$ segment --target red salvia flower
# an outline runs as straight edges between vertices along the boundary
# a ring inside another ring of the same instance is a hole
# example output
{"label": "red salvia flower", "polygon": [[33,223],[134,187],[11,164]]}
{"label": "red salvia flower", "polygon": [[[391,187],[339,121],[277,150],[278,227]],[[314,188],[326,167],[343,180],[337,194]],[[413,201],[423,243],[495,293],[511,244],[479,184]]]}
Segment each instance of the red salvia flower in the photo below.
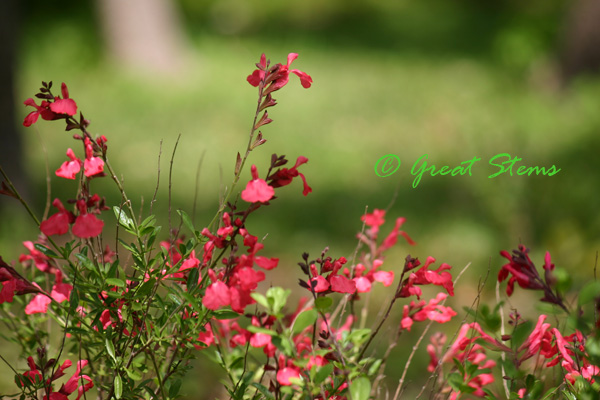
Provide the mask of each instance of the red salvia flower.
{"label": "red salvia flower", "polygon": [[68,179],[75,179],[81,168],[82,163],[80,159],[76,157],[72,149],[70,147],[66,153],[70,160],[71,161],[65,161],[55,172],[57,176],[62,177]]}
{"label": "red salvia flower", "polygon": [[67,233],[70,225],[75,221],[75,217],[72,212],[66,210],[61,201],[57,197],[53,202],[53,206],[60,211],[47,219],[43,221],[40,225],[40,229],[43,234],[47,236],[56,235],[61,235]]}
{"label": "red salvia flower", "polygon": [[77,203],[77,207],[80,213],[80,214],[76,219],[72,229],[72,233],[76,236],[80,238],[89,238],[98,236],[102,231],[104,222],[100,220],[94,215],[87,212],[87,206],[85,200],[79,200]]}
{"label": "red salvia flower", "polygon": [[61,87],[62,97],[55,97],[55,101],[50,104],[50,110],[57,114],[65,114],[71,116],[75,115],[77,112],[77,106],[74,100],[70,99],[68,90],[66,84],[62,83]]}
{"label": "red salvia flower", "polygon": [[245,189],[242,191],[241,196],[243,200],[251,203],[262,202],[266,202],[270,200],[274,195],[274,191],[273,187],[269,186],[265,180],[259,178],[256,166],[252,164],[251,171],[253,179],[249,181]]}
{"label": "red salvia flower", "polygon": [[41,115],[44,120],[53,120],[57,117],[55,113],[49,109],[50,103],[46,101],[42,101],[41,105],[39,107],[32,98],[29,98],[23,103],[27,106],[31,106],[37,109],[36,110],[27,115],[24,120],[23,124],[26,128],[30,126],[36,122]]}
{"label": "red salvia flower", "polygon": [[268,177],[270,184],[273,188],[276,188],[284,186],[289,185],[295,177],[300,176],[303,182],[303,195],[305,196],[312,192],[312,188],[307,184],[305,176],[297,170],[299,166],[308,162],[307,158],[303,156],[298,157],[295,165],[291,168],[284,168],[280,169],[273,174]]}

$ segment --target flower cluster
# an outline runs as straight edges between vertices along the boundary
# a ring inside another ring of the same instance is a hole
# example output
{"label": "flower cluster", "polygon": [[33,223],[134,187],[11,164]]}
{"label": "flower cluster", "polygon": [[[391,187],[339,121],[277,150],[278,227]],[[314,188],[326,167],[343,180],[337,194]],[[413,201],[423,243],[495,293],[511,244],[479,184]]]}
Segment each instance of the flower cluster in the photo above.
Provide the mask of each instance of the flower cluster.
{"label": "flower cluster", "polygon": [[[305,176],[308,159],[300,155],[290,167],[285,156],[272,155],[268,170],[261,171],[249,162],[251,179],[241,188],[237,187],[250,153],[266,142],[260,129],[273,122],[266,110],[278,104],[271,94],[288,85],[290,73],[298,76],[304,89],[312,86],[311,76],[290,66],[298,55],[290,52],[286,64],[271,65],[263,54],[247,81],[258,90],[258,101],[246,150],[236,156],[233,182],[224,193],[213,219],[200,230],[183,210],[176,210],[182,219],[177,229],[170,228],[167,239],[162,237],[154,214],[143,219],[134,208],[107,159],[107,138],[88,133],[89,121],[84,118],[63,82],[60,97],[52,94],[52,83],[43,82],[36,101],[29,97],[24,104],[35,109],[24,118],[23,126],[30,126],[40,119],[65,121],[67,130],[80,131],[72,137],[81,144],[79,157],[71,147],[66,152],[67,159],[55,171],[55,176],[77,183],[75,198],[51,201],[56,212],[39,222],[40,239],[23,243],[28,252],[19,258],[23,273],[0,258],[0,320],[15,332],[10,341],[20,345],[28,370],[12,367],[20,394],[11,397],[51,400],[79,400],[94,386],[98,399],[176,399],[190,359],[205,351],[226,371],[228,396],[236,400],[252,398],[271,399],[366,400],[380,396],[386,363],[400,336],[426,320],[442,324],[451,321],[458,313],[445,302],[456,293],[450,265],[428,256],[423,262],[408,255],[402,265],[386,259],[387,251],[399,243],[416,244],[402,228],[407,219],[396,218],[389,233],[380,236],[387,212],[378,208],[362,216],[363,230],[357,235],[358,245],[354,255],[330,257],[327,248],[313,261],[307,253],[302,254],[300,287],[311,295],[290,304],[291,290],[272,286],[263,293],[259,287],[281,260],[263,255],[264,244],[249,232],[248,217],[274,200],[279,189],[301,179],[303,196],[313,192]],[[576,312],[571,313],[549,253],[545,255],[542,277],[522,245],[512,253],[500,252],[508,262],[499,269],[498,282],[508,281],[506,292],[509,297],[517,284],[522,288],[543,292],[542,301],[558,306],[556,310],[569,314],[573,324],[551,323],[546,313],[539,316],[536,324],[525,320],[514,309],[509,322],[512,331],[506,334],[500,302],[492,311],[486,306],[469,311],[476,321],[462,324],[450,344],[445,334],[435,333],[426,349],[431,361],[427,369],[435,379],[430,398],[495,397],[493,383],[504,382],[505,397],[541,399],[548,368],[559,367],[562,373],[554,389],[572,395],[597,393],[600,358],[598,341],[600,285],[594,282],[579,294]],[[122,202],[113,207],[117,223],[117,243],[112,250],[106,243],[103,220],[97,217],[108,209],[103,198],[90,188],[95,179],[109,175],[120,191]],[[386,353],[382,358],[369,346],[383,335],[382,327],[394,314],[397,318]],[[368,307],[371,292],[393,286],[381,313],[375,317]],[[7,177],[0,192],[24,202]],[[75,374],[60,386],[56,383],[77,357]],[[56,358],[47,359],[48,344],[61,343]],[[501,354],[503,375],[499,373],[493,352]],[[437,294],[428,299],[424,285]],[[594,320],[583,316],[593,308]],[[395,302],[405,302],[393,313]],[[14,309],[21,305],[21,320]],[[396,391],[402,391],[404,374]],[[37,359],[30,355],[37,348]]]}
{"label": "flower cluster", "polygon": [[543,269],[544,269],[544,279],[542,279],[528,254],[529,250],[524,245],[519,245],[518,249],[513,251],[512,255],[503,250],[500,254],[510,262],[502,266],[498,274],[498,281],[501,282],[505,280],[510,276],[506,290],[507,295],[510,296],[514,291],[514,283],[525,289],[536,290],[540,290],[545,293],[541,301],[557,305],[567,310],[560,295],[554,288],[556,280],[552,272],[555,267],[551,260],[550,252],[546,252]]}
{"label": "flower cluster", "polygon": [[[27,360],[29,368],[30,369],[17,377],[22,387],[41,387],[46,393],[44,397],[45,400],[69,400],[68,396],[77,391],[77,396],[74,400],[79,400],[84,394],[94,386],[93,380],[88,375],[82,374],[82,370],[88,365],[88,360],[81,360],[77,362],[76,371],[57,391],[52,383],[53,382],[65,375],[65,370],[72,366],[71,360],[66,360],[56,369],[56,359],[51,359],[42,363],[36,363],[31,355]],[[37,352],[41,361],[45,361],[45,351],[43,350]],[[50,376],[44,382],[44,377],[50,374]]]}

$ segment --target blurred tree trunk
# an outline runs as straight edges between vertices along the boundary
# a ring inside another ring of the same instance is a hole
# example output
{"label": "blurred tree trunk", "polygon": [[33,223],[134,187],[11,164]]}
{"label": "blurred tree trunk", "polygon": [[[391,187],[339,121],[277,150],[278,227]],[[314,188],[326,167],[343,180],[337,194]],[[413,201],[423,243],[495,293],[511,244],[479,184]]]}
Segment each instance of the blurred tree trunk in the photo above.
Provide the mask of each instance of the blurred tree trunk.
{"label": "blurred tree trunk", "polygon": [[[27,176],[24,170],[22,143],[16,115],[15,102],[15,72],[17,40],[19,31],[19,19],[18,0],[1,0],[0,5],[0,35],[3,39],[0,43],[0,86],[0,133],[0,164],[22,195],[26,198],[28,190]],[[0,194],[0,210],[4,209],[7,203],[16,201]],[[0,181],[3,180],[0,174]]]}
{"label": "blurred tree trunk", "polygon": [[122,66],[133,68],[142,72],[159,73],[175,73],[184,65],[185,59],[186,43],[176,4],[173,0],[97,0],[101,26],[106,46],[111,58]]}
{"label": "blurred tree trunk", "polygon": [[564,38],[562,59],[561,66],[563,82],[567,83],[577,76],[583,73],[592,73],[596,74],[600,73],[600,0],[577,0],[572,7],[567,24]]}

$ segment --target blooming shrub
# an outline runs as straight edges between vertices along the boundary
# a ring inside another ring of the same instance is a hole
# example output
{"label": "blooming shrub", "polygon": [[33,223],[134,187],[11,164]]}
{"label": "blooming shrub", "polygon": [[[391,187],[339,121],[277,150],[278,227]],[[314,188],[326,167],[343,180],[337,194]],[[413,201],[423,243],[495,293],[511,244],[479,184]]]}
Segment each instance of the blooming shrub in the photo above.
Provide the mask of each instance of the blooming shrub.
{"label": "blooming shrub", "polygon": [[[268,170],[259,172],[255,164],[250,166],[250,177],[242,190],[237,187],[250,153],[266,142],[260,129],[272,122],[267,110],[277,104],[272,94],[288,85],[290,73],[297,75],[303,88],[312,87],[311,75],[289,67],[298,54],[290,53],[286,64],[271,65],[263,54],[247,81],[258,90],[258,100],[246,151],[236,157],[233,181],[209,226],[198,229],[186,213],[180,210],[181,229],[162,237],[154,215],[139,218],[108,159],[108,138],[89,133],[90,122],[82,115],[63,82],[60,97],[52,94],[52,83],[43,82],[36,100],[27,99],[24,105],[36,108],[24,119],[24,127],[42,120],[62,120],[80,146],[80,156],[69,147],[66,161],[54,171],[57,177],[74,181],[77,190],[75,198],[56,198],[51,203],[57,211],[40,222],[3,172],[2,193],[22,202],[41,231],[38,240],[23,243],[28,252],[11,265],[0,258],[0,320],[9,328],[1,335],[18,346],[29,369],[22,370],[2,358],[15,375],[15,390],[5,396],[23,399],[75,400],[95,394],[98,399],[177,399],[191,359],[208,352],[226,373],[225,391],[231,399],[366,399],[392,397],[382,380],[390,352],[404,332],[423,329],[392,398],[402,395],[406,371],[431,325],[449,323],[458,313],[444,302],[455,293],[457,279],[449,265],[428,257],[423,262],[408,255],[399,271],[384,257],[387,251],[398,244],[416,244],[402,228],[406,218],[396,218],[393,228],[380,237],[387,212],[377,209],[360,217],[365,227],[357,236],[360,248],[354,257],[331,257],[327,248],[316,258],[304,252],[299,263],[299,284],[305,295],[297,304],[289,304],[290,288],[272,287],[262,293],[257,287],[280,262],[266,253],[262,243],[248,231],[246,223],[251,214],[276,200],[276,191],[301,179],[303,196],[313,192],[300,168],[310,160],[299,155],[291,168],[286,157],[272,154]],[[551,304],[554,318],[539,314],[535,325],[513,310],[505,332],[503,302],[490,309],[486,304],[467,310],[474,320],[463,324],[451,340],[442,332],[433,333],[426,348],[431,360],[427,369],[430,377],[419,396],[428,388],[431,398],[598,398],[600,284],[593,282],[580,291],[576,306],[566,300],[565,286],[547,252],[542,279],[523,245],[512,254],[501,252],[509,262],[500,268],[498,282],[508,281],[506,292],[509,297],[517,286],[544,293],[540,301]],[[372,328],[365,327],[359,309],[367,292],[388,291],[391,300]],[[95,180],[109,177],[119,189],[123,202],[111,207],[93,189]],[[394,312],[400,319],[384,355],[371,345]],[[113,210],[119,247],[113,248],[104,241]],[[52,326],[60,328],[59,347],[50,351]],[[56,383],[74,363],[77,371],[63,384]],[[424,285],[433,289],[434,296],[424,295]],[[395,310],[397,300],[404,304]]]}

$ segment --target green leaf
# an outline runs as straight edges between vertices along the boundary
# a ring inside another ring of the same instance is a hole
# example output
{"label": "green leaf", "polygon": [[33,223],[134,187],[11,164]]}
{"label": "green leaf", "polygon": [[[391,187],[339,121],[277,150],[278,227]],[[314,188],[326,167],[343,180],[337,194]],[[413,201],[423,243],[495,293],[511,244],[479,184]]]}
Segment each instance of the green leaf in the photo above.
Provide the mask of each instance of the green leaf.
{"label": "green leaf", "polygon": [[119,374],[116,374],[114,380],[114,391],[115,397],[117,400],[121,398],[122,394],[122,382],[121,378]]}
{"label": "green leaf", "polygon": [[268,310],[270,309],[270,305],[266,297],[259,293],[254,292],[249,295],[258,303]]}
{"label": "green leaf", "polygon": [[106,338],[105,342],[105,346],[109,355],[113,360],[116,364],[117,361],[115,353],[114,345],[110,339],[108,338]]}
{"label": "green leaf", "polygon": [[121,226],[127,229],[131,229],[135,226],[132,219],[128,216],[125,210],[118,206],[114,206],[113,209],[114,212],[118,222]]}
{"label": "green leaf", "polygon": [[284,289],[280,287],[271,287],[266,291],[266,296],[271,306],[271,310],[272,314],[278,314],[282,309],[285,305],[288,297],[291,292],[292,291],[288,289]]}
{"label": "green leaf", "polygon": [[263,333],[271,336],[275,336],[277,333],[274,331],[264,328],[252,325],[249,325],[247,328],[248,331],[254,333]]}
{"label": "green leaf", "polygon": [[45,255],[49,257],[57,258],[58,256],[57,254],[47,247],[37,243],[34,244],[35,249],[39,250],[41,252]]}
{"label": "green leaf", "polygon": [[172,293],[169,293],[168,295],[169,299],[179,306],[181,306],[182,305],[182,301],[179,297]]}
{"label": "green leaf", "polygon": [[331,375],[332,375],[334,367],[332,363],[329,363],[319,368],[313,380],[313,381],[316,385],[320,385],[323,382]]}
{"label": "green leaf", "polygon": [[311,310],[306,310],[300,313],[296,318],[294,322],[292,333],[297,334],[301,332],[308,327],[314,324],[318,318],[318,314],[316,310],[310,309]]}
{"label": "green leaf", "polygon": [[76,288],[74,288],[71,292],[69,303],[70,308],[70,312],[73,313],[77,308],[79,304],[79,297],[78,292]]}
{"label": "green leaf", "polygon": [[192,221],[188,214],[186,213],[182,210],[177,210],[177,212],[180,216],[181,217],[184,224],[192,233],[195,233],[195,229]]}
{"label": "green leaf", "polygon": [[98,272],[94,264],[89,260],[85,254],[81,253],[77,253],[75,256],[84,267],[89,270],[94,272]]}
{"label": "green leaf", "polygon": [[351,400],[368,400],[371,388],[371,383],[368,378],[364,377],[359,378],[354,380],[350,385],[350,394]]}
{"label": "green leaf", "polygon": [[199,274],[198,268],[192,268],[189,273],[189,275],[186,283],[188,290],[188,291],[192,291],[198,286]]}
{"label": "green leaf", "polygon": [[251,385],[254,387],[264,395],[266,400],[274,400],[275,398],[273,394],[269,392],[268,388],[261,384],[256,382],[252,383]]}
{"label": "green leaf", "polygon": [[127,287],[126,286],[125,282],[123,280],[116,278],[108,278],[105,280],[107,284],[111,286],[115,286],[123,288]]}
{"label": "green leaf", "polygon": [[289,357],[293,355],[294,347],[292,343],[289,338],[277,335],[276,335],[272,337],[272,343],[281,351],[287,356]]}
{"label": "green leaf", "polygon": [[135,294],[135,298],[138,299],[147,296],[152,290],[156,282],[156,278],[150,278],[150,279],[142,284],[136,292]]}
{"label": "green leaf", "polygon": [[228,309],[223,309],[215,311],[213,313],[214,318],[215,318],[219,320],[232,319],[236,318],[240,316],[240,314],[232,310]]}
{"label": "green leaf", "polygon": [[127,374],[132,380],[137,381],[142,379],[142,375],[137,371],[131,369],[127,369],[125,370]]}
{"label": "green leaf", "polygon": [[178,379],[174,381],[169,388],[169,396],[170,398],[174,398],[178,395],[181,388],[182,383],[181,379]]}
{"label": "green leaf", "polygon": [[315,305],[317,309],[321,312],[325,312],[332,306],[333,302],[332,298],[328,297],[318,297],[315,301]]}
{"label": "green leaf", "polygon": [[578,302],[579,306],[589,303],[593,301],[600,296],[600,281],[593,281],[588,284],[581,289],[579,293]]}

